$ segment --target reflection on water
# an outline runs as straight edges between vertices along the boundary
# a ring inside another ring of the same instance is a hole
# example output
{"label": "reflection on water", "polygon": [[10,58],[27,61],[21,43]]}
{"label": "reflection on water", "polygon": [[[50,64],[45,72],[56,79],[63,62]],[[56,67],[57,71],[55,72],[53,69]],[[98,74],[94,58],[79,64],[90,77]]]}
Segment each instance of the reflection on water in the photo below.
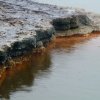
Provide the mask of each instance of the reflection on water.
{"label": "reflection on water", "polygon": [[[16,59],[16,63],[12,65],[12,68],[5,71],[5,69],[1,70],[0,68],[0,100],[52,100],[99,100],[100,98],[100,60],[100,37],[96,38],[99,35],[95,34],[87,37],[79,37],[63,38],[58,38],[53,44],[49,46],[47,51],[43,54],[39,55],[32,55],[34,54],[26,55],[23,59],[23,57]],[[55,4],[63,6],[81,7],[92,11],[100,13],[100,0],[82,0],[84,1],[78,0],[32,0],[51,4]]]}
{"label": "reflection on water", "polygon": [[90,34],[92,35],[86,37],[76,36],[68,38],[69,37],[62,38],[58,38],[55,42],[50,45],[45,53],[41,54],[29,54],[24,57],[19,58],[15,59],[16,63],[12,65],[12,69],[7,69],[7,71],[3,70],[2,77],[0,77],[0,96],[1,100],[33,100],[33,99],[38,100],[62,100],[60,99],[67,100],[74,100],[72,99],[79,100],[92,100],[100,98],[99,94],[100,90],[100,61],[99,63],[100,57],[100,39],[99,34]]}
{"label": "reflection on water", "polygon": [[[10,99],[10,96],[12,92],[23,91],[24,91],[28,92],[32,90],[27,88],[28,87],[32,87],[30,86],[34,85],[34,80],[37,75],[37,73],[40,74],[41,77],[46,74],[46,75],[49,74],[49,68],[51,64],[50,57],[51,56],[47,53],[43,54],[45,55],[35,55],[35,57],[31,55],[26,56],[26,58],[21,58],[16,60],[18,63],[17,64],[12,67],[14,68],[8,69],[7,68],[6,77],[6,78],[3,83],[0,87],[0,97],[2,98],[6,98],[7,100]],[[4,75],[1,77],[5,77],[5,73]],[[19,60],[24,60],[22,61]],[[40,72],[45,72],[43,73]]]}

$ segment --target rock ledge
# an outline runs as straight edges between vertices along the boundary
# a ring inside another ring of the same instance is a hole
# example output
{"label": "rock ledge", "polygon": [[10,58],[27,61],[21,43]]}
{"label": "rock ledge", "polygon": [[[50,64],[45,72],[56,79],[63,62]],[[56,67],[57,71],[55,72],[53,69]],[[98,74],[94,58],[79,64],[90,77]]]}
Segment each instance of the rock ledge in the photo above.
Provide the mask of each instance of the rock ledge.
{"label": "rock ledge", "polygon": [[[82,9],[68,8],[64,8],[52,5],[44,4],[37,3],[30,0],[0,0],[0,64],[3,64],[10,59],[17,56],[20,56],[34,49],[39,48],[44,46],[49,42],[51,41],[54,36],[70,36],[76,34],[85,34],[90,33],[94,31],[100,31],[100,17],[99,15],[87,12]],[[56,31],[65,31],[66,30],[65,34],[61,33],[57,34]]]}

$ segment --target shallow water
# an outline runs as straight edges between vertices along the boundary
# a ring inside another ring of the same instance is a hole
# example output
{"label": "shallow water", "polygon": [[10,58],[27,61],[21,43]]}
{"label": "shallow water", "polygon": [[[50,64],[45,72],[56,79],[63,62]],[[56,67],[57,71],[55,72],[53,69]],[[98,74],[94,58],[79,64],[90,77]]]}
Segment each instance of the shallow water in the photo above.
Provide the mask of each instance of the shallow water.
{"label": "shallow water", "polygon": [[[3,76],[3,84],[0,77],[0,100],[99,100],[100,98],[100,47],[100,37],[95,37],[93,38],[75,42],[75,40],[68,42],[70,45],[65,44],[61,45],[60,44],[55,45],[55,48],[50,51],[47,51],[46,53],[39,55],[35,55],[35,57],[31,55],[29,55],[28,61],[26,58],[26,62],[22,62],[16,65],[15,69],[13,68],[5,74]],[[100,13],[99,8],[100,10],[100,5],[99,7],[100,1],[98,0],[83,0],[85,1],[76,0],[70,1],[72,0],[36,0],[34,1],[38,1],[46,3],[56,4],[62,6],[69,6],[85,8],[87,10],[88,10]]]}
{"label": "shallow water", "polygon": [[63,46],[61,45],[55,44],[55,48],[40,55],[31,56],[28,60],[27,63],[23,62],[22,64],[16,65],[17,69],[12,69],[12,71],[8,71],[7,76],[8,76],[0,87],[0,96],[1,100],[50,100],[99,100],[100,98],[100,60],[100,37],[95,37],[91,39],[82,39],[82,41],[78,42],[71,43],[71,45],[69,46],[65,44]]}
{"label": "shallow water", "polygon": [[69,6],[70,7],[83,8],[87,10],[88,11],[97,12],[95,13],[100,13],[100,0],[32,0],[35,1],[42,3],[51,4],[62,6],[68,7]]}

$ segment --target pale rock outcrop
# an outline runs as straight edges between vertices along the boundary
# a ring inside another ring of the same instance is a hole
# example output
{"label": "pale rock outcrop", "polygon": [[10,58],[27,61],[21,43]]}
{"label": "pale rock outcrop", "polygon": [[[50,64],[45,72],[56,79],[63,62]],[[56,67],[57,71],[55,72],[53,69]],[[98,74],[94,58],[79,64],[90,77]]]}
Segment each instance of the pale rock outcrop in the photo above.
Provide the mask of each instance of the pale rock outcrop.
{"label": "pale rock outcrop", "polygon": [[[94,31],[100,31],[100,16],[92,13],[89,13],[85,11],[82,9],[77,9],[69,7],[65,8],[60,7],[52,5],[44,4],[37,3],[30,0],[0,0],[0,62],[1,64],[14,57],[22,55],[36,48],[39,48],[51,41],[54,36],[62,35],[63,36],[67,36],[75,34],[85,34],[90,33]],[[65,30],[67,31],[63,34],[64,33],[56,34],[58,33],[54,32],[58,30]]]}

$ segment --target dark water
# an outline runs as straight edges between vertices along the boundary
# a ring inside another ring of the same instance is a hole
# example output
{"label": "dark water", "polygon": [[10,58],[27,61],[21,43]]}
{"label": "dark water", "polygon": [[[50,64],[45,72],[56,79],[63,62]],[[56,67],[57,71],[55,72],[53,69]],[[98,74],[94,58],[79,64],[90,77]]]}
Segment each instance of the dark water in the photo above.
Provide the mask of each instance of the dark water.
{"label": "dark water", "polygon": [[14,74],[14,69],[10,73],[8,70],[8,76],[4,82],[0,87],[0,96],[1,100],[99,100],[100,98],[100,37],[97,38],[94,38],[74,44],[69,47],[61,47],[57,46],[49,52],[47,52],[39,56],[37,55],[31,57],[27,63],[22,63],[23,69],[22,67],[20,71],[20,66],[22,65],[17,65],[17,72],[16,69]]}

